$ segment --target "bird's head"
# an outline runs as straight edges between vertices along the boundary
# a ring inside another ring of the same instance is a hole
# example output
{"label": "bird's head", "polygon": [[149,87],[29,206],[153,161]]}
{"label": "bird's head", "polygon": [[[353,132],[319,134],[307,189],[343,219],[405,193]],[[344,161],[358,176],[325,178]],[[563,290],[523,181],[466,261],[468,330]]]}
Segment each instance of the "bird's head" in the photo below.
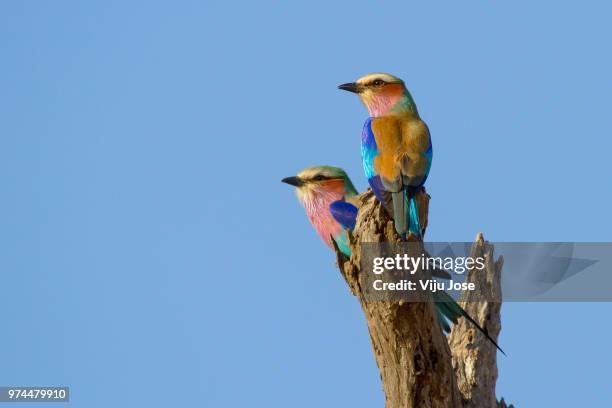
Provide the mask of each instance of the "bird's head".
{"label": "bird's head", "polygon": [[334,197],[331,196],[340,196],[335,198],[336,200],[347,194],[355,194],[355,189],[345,171],[341,168],[330,166],[313,166],[302,170],[297,176],[287,177],[282,180],[282,182],[296,187],[296,194],[302,203],[324,196]]}
{"label": "bird's head", "polygon": [[337,88],[358,94],[361,100],[368,110],[371,117],[375,117],[382,116],[394,112],[410,112],[417,113],[415,104],[409,92],[406,88],[404,83],[401,79],[390,74],[382,73],[371,73],[360,78],[355,82],[339,85]]}

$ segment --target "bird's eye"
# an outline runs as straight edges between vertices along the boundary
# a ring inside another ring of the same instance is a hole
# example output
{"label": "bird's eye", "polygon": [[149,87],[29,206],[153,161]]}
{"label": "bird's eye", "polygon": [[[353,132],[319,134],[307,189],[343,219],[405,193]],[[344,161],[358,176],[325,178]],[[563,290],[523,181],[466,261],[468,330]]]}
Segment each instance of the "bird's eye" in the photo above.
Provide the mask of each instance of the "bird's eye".
{"label": "bird's eye", "polygon": [[375,86],[382,86],[384,83],[384,81],[380,79],[375,79],[377,80],[374,80],[372,84]]}
{"label": "bird's eye", "polygon": [[322,181],[327,179],[327,177],[323,175],[317,175],[313,177],[313,180],[316,181]]}

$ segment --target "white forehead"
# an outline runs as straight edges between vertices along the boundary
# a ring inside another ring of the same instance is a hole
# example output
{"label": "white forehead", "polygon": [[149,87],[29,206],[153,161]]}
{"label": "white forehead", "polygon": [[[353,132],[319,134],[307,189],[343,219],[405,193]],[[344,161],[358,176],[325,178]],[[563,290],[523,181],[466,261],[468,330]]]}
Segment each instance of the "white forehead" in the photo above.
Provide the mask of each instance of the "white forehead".
{"label": "white forehead", "polygon": [[376,79],[380,79],[388,83],[404,83],[401,79],[390,74],[384,73],[371,73],[359,78],[356,82],[359,84],[366,84],[371,82]]}
{"label": "white forehead", "polygon": [[309,179],[315,176],[320,173],[321,173],[321,169],[318,167],[312,167],[302,170],[297,176],[303,179]]}
{"label": "white forehead", "polygon": [[307,180],[312,178],[318,175],[322,175],[328,177],[337,177],[342,173],[341,169],[329,166],[314,166],[305,169],[301,171],[297,176],[301,178]]}

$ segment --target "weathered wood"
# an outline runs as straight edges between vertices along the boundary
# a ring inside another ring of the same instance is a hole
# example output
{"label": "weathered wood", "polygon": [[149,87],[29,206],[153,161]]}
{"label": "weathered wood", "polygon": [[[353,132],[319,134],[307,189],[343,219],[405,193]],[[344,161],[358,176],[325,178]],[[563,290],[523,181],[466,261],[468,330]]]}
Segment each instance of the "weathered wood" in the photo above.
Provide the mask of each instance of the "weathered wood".
{"label": "weathered wood", "polygon": [[[387,408],[427,407],[454,408],[461,408],[461,399],[455,380],[449,347],[439,327],[434,321],[434,313],[431,303],[413,303],[382,301],[367,301],[364,295],[360,273],[360,242],[397,242],[399,238],[396,233],[393,224],[380,204],[371,194],[367,193],[361,197],[361,206],[355,230],[350,243],[352,251],[351,259],[344,262],[339,258],[341,270],[352,292],[360,302],[365,315],[376,361],[380,370]],[[429,197],[423,192],[418,199],[423,226],[427,224],[427,212]]]}
{"label": "weathered wood", "polygon": [[[464,319],[461,319],[458,324],[454,325],[448,339],[452,351],[453,363],[458,385],[463,399],[465,408],[496,408],[498,405],[495,393],[495,387],[498,373],[496,361],[497,349],[476,328]],[[494,246],[485,240],[482,234],[478,234],[470,255],[474,258],[481,257],[485,258],[485,269],[478,271],[474,269],[468,271],[467,282],[474,282],[479,290],[478,299],[472,291],[466,291],[462,294],[459,303],[474,320],[496,341],[501,329],[501,322],[500,315],[501,303],[478,300],[481,299],[501,299],[501,271],[503,264],[503,258],[494,259]]]}
{"label": "weathered wood", "polygon": [[[432,303],[409,303],[402,301],[367,301],[364,289],[365,280],[360,268],[361,244],[369,242],[398,242],[399,238],[395,231],[392,221],[369,190],[359,197],[360,208],[355,229],[350,238],[351,256],[348,260],[336,249],[338,266],[351,291],[360,303],[366,319],[375,358],[380,371],[387,408],[453,408],[498,406],[495,397],[495,383],[497,371],[494,349],[477,335],[462,318],[458,324],[448,342],[436,321]],[[482,305],[478,307],[474,303],[468,306],[474,318],[489,330],[490,334],[496,339],[499,332],[499,305]],[[417,198],[422,227],[427,227],[429,197],[424,190]],[[502,262],[487,264],[487,271],[492,270],[491,279],[499,276]],[[489,251],[492,258],[492,248],[476,241],[476,250]],[[495,405],[477,405],[478,401],[494,401]],[[482,363],[490,366],[481,368]]]}

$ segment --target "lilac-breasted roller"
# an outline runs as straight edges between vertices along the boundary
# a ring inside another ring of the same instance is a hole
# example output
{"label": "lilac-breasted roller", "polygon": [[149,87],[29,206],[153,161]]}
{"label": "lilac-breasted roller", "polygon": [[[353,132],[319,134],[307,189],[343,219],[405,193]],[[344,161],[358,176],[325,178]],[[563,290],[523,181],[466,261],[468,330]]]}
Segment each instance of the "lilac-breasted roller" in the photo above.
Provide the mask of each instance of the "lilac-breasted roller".
{"label": "lilac-breasted roller", "polygon": [[[298,175],[284,178],[282,182],[296,187],[296,192],[298,199],[306,210],[309,219],[322,240],[333,250],[332,237],[343,254],[350,257],[351,253],[348,243],[348,236],[346,232],[354,229],[358,212],[357,201],[357,193],[351,180],[343,169],[330,166],[313,166],[302,170]],[[434,269],[431,275],[444,279],[450,279],[450,274],[444,270]]]}
{"label": "lilac-breasted roller", "polygon": [[[350,202],[355,199],[357,192],[348,176],[341,168],[329,166],[316,166],[306,168],[296,176],[284,178],[282,182],[295,186],[298,199],[304,207],[310,221],[322,240],[333,250],[332,238],[343,254],[350,257],[350,251],[346,229],[341,223],[345,224],[349,229],[353,229],[358,209]],[[332,207],[336,217],[341,221],[339,223],[332,215]]]}
{"label": "lilac-breasted roller", "polygon": [[352,83],[342,84],[338,88],[357,93],[370,114],[363,128],[361,150],[364,170],[369,183],[376,196],[383,204],[389,214],[393,217],[396,231],[404,238],[408,232],[420,236],[422,231],[418,216],[418,212],[415,194],[425,183],[431,166],[432,158],[432,146],[428,127],[420,117],[413,99],[402,80],[392,75],[383,73],[373,73],[365,76]]}

